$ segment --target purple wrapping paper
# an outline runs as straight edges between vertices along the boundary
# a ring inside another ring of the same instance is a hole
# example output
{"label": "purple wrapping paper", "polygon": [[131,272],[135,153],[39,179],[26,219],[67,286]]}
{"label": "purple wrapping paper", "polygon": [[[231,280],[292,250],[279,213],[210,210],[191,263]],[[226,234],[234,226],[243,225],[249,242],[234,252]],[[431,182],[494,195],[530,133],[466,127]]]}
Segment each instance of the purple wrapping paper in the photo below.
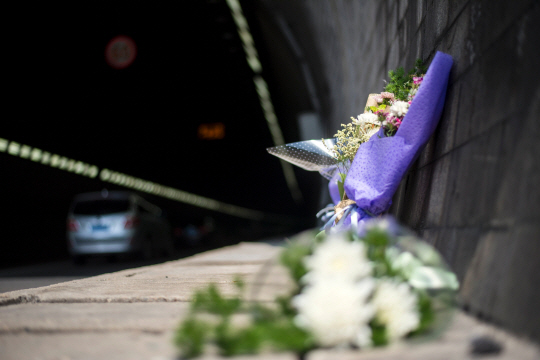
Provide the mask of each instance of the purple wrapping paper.
{"label": "purple wrapping paper", "polygon": [[337,183],[340,178],[339,173],[340,172],[336,172],[333,177],[330,181],[328,187],[329,187],[329,191],[331,198],[335,205],[339,203],[341,199],[340,198],[339,189]]}
{"label": "purple wrapping paper", "polygon": [[[392,198],[408,168],[416,158],[437,126],[444,104],[449,75],[453,62],[452,57],[441,52],[437,52],[410,107],[399,129],[393,137],[384,137],[382,129],[367,142],[360,146],[348,174],[344,185],[347,196],[356,202],[358,207],[375,215],[381,214],[389,208]],[[334,202],[339,202],[339,194],[336,183],[333,178],[329,185],[329,191]],[[350,224],[350,219],[346,219],[344,225]]]}

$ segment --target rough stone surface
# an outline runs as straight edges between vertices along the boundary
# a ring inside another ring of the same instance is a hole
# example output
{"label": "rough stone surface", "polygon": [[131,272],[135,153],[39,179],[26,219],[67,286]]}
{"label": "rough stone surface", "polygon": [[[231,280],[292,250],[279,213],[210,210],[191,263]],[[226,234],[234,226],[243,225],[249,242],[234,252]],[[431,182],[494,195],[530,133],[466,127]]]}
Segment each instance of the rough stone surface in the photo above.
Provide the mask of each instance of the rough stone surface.
{"label": "rough stone surface", "polygon": [[189,309],[189,302],[166,303],[153,301],[146,303],[37,303],[20,304],[0,307],[0,333],[65,333],[106,331],[104,332],[137,331],[156,333],[172,330],[178,325],[178,320],[184,316]]}
{"label": "rough stone surface", "polygon": [[429,63],[437,51],[448,52],[454,59],[444,112],[437,129],[418,160],[403,181],[395,197],[391,212],[440,250],[463,282],[461,293],[461,305],[476,315],[540,342],[540,290],[534,285],[540,282],[540,161],[540,131],[538,125],[540,110],[540,70],[538,66],[540,22],[540,2],[531,0],[506,1],[434,0],[360,1],[301,1],[283,2],[272,0],[259,1],[287,20],[302,52],[312,55],[306,59],[316,77],[317,90],[322,104],[321,117],[325,123],[328,136],[332,136],[341,125],[362,111],[369,93],[382,91],[388,70],[402,66],[409,70],[417,57]]}
{"label": "rough stone surface", "polygon": [[[0,294],[0,305],[24,303],[77,303],[100,302],[106,303],[155,302],[168,302],[189,301],[194,291],[205,287],[210,283],[214,283],[223,294],[237,294],[236,278],[237,276],[249,285],[246,293],[250,300],[265,301],[273,301],[275,292],[287,291],[289,284],[283,282],[284,277],[280,276],[281,268],[273,266],[279,247],[263,244],[243,243],[237,246],[227,247],[183,260],[96,276],[91,278],[72,281],[34,289],[21,290]],[[259,271],[263,268],[267,270],[262,275]],[[264,280],[264,288],[259,282]],[[260,246],[266,247],[263,251]]]}
{"label": "rough stone surface", "polygon": [[4,334],[0,335],[0,348],[2,352],[2,360],[9,360],[36,359],[43,360],[81,360],[100,359],[123,360],[131,359],[136,360],[166,360],[175,359],[176,352],[172,343],[172,333],[160,334],[141,332],[131,332],[125,331],[108,333],[93,332],[81,333],[80,332],[59,334],[43,333],[39,334],[29,333]]}
{"label": "rough stone surface", "polygon": [[[3,301],[0,311],[0,359],[5,360],[40,359],[49,360],[67,359],[172,360],[179,357],[173,344],[174,331],[189,310],[189,295],[196,289],[217,281],[222,290],[231,292],[237,271],[247,282],[247,299],[265,301],[292,290],[288,276],[276,262],[280,247],[261,243],[243,243],[238,245],[203,253],[190,258],[37,288],[0,294]],[[436,336],[429,336],[415,344],[407,344],[379,350],[353,351],[319,350],[306,354],[308,360],[361,358],[366,359],[443,359],[460,360],[468,357],[472,340],[480,336],[488,336],[502,345],[503,350],[498,359],[537,359],[540,355],[538,347],[492,326],[484,324],[461,312],[456,312],[445,331]],[[244,360],[255,359],[297,359],[296,355],[288,353],[236,357]],[[212,348],[201,360],[222,359]],[[199,271],[184,271],[195,268]]]}

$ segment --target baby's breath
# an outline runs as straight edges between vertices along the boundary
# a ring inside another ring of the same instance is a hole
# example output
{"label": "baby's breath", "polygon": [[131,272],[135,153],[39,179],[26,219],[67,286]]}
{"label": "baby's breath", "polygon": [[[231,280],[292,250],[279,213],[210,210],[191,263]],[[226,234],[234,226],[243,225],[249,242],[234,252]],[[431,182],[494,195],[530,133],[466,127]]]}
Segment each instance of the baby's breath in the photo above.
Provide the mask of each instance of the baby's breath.
{"label": "baby's breath", "polygon": [[[360,145],[365,142],[368,141],[371,135],[370,132],[377,126],[373,124],[354,125],[352,122],[348,124],[340,124],[344,128],[338,131],[334,136],[336,138],[336,142],[333,148],[327,148],[332,154],[335,160],[339,170],[339,172],[345,175],[348,173],[350,166],[357,152]],[[350,117],[353,121],[356,119]]]}

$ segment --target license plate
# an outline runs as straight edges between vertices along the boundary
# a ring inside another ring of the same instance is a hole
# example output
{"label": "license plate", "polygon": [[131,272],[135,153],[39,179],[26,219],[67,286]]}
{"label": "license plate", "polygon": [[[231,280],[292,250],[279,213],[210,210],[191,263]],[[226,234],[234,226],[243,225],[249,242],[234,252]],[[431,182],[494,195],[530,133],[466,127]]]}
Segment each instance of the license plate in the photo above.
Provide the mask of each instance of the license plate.
{"label": "license plate", "polygon": [[92,225],[92,231],[96,232],[103,231],[107,230],[108,228],[108,226],[107,225],[103,225],[99,224],[101,225]]}

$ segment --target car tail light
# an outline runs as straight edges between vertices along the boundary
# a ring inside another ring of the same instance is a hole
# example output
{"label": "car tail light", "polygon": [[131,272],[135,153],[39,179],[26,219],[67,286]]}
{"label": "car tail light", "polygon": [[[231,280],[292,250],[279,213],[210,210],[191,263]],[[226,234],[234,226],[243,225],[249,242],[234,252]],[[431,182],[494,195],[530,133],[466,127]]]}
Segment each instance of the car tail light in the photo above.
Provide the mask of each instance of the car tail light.
{"label": "car tail light", "polygon": [[67,229],[70,231],[78,231],[79,227],[79,225],[77,221],[73,219],[68,219],[67,224]]}
{"label": "car tail light", "polygon": [[128,216],[126,219],[124,227],[126,229],[134,228],[137,227],[140,222],[139,218],[135,216]]}

